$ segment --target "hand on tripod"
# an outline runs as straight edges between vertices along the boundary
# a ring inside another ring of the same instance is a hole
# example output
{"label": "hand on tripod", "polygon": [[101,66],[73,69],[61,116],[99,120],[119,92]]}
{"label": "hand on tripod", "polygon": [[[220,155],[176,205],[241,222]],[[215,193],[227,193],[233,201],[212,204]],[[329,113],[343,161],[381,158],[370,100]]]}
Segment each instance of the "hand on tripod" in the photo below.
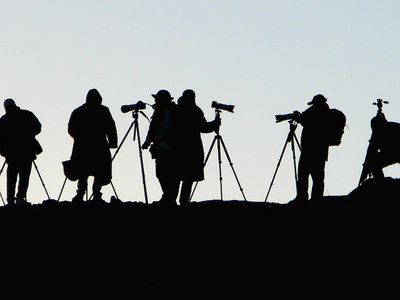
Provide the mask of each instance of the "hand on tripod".
{"label": "hand on tripod", "polygon": [[141,148],[144,150],[148,149],[150,145],[150,143],[146,141],[145,141],[142,146]]}
{"label": "hand on tripod", "polygon": [[214,121],[216,126],[219,127],[220,127],[221,123],[221,121],[220,112],[217,112],[216,116]]}
{"label": "hand on tripod", "polygon": [[212,125],[214,129],[212,130],[215,131],[217,133],[218,133],[221,125],[221,122],[220,111],[216,111],[216,115],[214,121],[212,121]]}

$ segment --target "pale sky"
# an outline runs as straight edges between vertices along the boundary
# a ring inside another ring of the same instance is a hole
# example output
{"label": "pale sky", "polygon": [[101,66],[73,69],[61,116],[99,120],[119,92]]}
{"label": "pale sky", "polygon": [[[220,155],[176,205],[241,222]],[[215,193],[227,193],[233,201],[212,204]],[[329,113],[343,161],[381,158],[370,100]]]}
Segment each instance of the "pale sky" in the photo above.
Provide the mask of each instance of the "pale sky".
{"label": "pale sky", "polygon": [[[400,122],[400,41],[400,1],[268,1],[118,1],[60,1],[0,0],[1,67],[0,72],[0,102],[12,97],[20,107],[34,112],[42,124],[42,133],[37,137],[45,150],[36,161],[51,197],[57,199],[64,179],[61,162],[70,158],[73,140],[67,133],[67,124],[72,110],[84,103],[87,91],[97,87],[103,98],[103,104],[109,107],[116,122],[120,141],[132,121],[131,115],[120,112],[121,105],[142,101],[153,102],[151,95],[161,89],[168,89],[176,100],[185,89],[191,88],[197,93],[197,103],[210,121],[214,118],[213,101],[236,105],[234,114],[223,112],[221,132],[248,200],[263,202],[289,129],[287,123],[275,124],[274,115],[307,110],[307,103],[315,94],[322,93],[327,97],[330,106],[341,110],[347,115],[347,127],[340,147],[331,147],[326,170],[326,195],[346,195],[357,186],[370,134],[369,121],[377,112],[372,104],[378,97],[391,102],[383,108],[388,120]],[[125,201],[144,201],[137,145],[129,136],[113,165],[113,182],[121,199]],[[285,203],[296,197],[291,153],[287,150],[269,198],[271,202]],[[199,201],[219,198],[217,154],[215,150],[205,170],[206,181],[199,184],[194,200]],[[154,171],[154,162],[147,151],[143,153],[150,201],[160,200],[161,192]],[[223,158],[224,199],[243,199],[227,161]],[[47,198],[33,168],[27,201],[40,203]],[[70,200],[75,194],[76,182],[68,182],[61,200]],[[400,176],[399,164],[385,169],[386,176]],[[143,141],[148,128],[148,121],[140,117],[140,132]],[[203,135],[205,153],[209,150],[214,134]],[[0,178],[0,192],[6,196],[5,171]],[[112,194],[111,186],[105,186],[102,191],[107,202]],[[152,111],[146,108],[145,113],[151,117]],[[296,135],[302,135],[300,125]]]}

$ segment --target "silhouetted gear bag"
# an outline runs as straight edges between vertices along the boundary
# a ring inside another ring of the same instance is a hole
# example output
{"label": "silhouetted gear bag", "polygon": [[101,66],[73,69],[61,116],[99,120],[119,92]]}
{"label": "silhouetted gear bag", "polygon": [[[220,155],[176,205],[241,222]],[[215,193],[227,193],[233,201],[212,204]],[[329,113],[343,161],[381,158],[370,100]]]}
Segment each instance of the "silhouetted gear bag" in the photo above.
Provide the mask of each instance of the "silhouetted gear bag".
{"label": "silhouetted gear bag", "polygon": [[79,166],[74,161],[70,160],[62,162],[63,166],[64,173],[67,178],[72,181],[77,181],[79,178]]}
{"label": "silhouetted gear bag", "polygon": [[336,146],[340,145],[346,123],[346,117],[342,111],[335,109],[330,109],[328,114],[327,116],[326,125],[327,123],[326,130],[326,134],[327,144],[330,146]]}

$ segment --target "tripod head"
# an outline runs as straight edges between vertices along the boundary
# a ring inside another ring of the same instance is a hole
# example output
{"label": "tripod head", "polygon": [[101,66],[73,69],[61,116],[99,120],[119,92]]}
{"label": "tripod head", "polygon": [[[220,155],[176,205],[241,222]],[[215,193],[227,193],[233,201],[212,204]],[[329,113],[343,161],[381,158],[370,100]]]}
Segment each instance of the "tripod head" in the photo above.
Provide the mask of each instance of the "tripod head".
{"label": "tripod head", "polygon": [[146,114],[143,111],[135,110],[133,111],[132,112],[132,117],[136,120],[138,119],[139,113],[143,116],[150,122],[150,120]]}
{"label": "tripod head", "polygon": [[376,105],[378,107],[377,116],[380,116],[384,114],[382,112],[383,104],[389,104],[389,102],[387,101],[382,100],[384,99],[377,99],[377,102],[374,102],[373,105]]}

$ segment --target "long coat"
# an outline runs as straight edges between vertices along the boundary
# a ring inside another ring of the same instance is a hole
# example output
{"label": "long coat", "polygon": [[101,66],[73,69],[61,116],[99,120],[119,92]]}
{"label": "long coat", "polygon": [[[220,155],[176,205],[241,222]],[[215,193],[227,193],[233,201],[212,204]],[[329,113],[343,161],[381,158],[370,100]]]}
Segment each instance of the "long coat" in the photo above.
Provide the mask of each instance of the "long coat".
{"label": "long coat", "polygon": [[115,123],[108,108],[98,103],[86,103],[81,106],[72,112],[68,125],[68,133],[74,138],[74,142],[71,159],[78,168],[79,177],[85,177],[91,175],[96,177],[101,180],[103,185],[108,184],[111,180],[111,154],[109,148],[117,148],[117,133]]}
{"label": "long coat", "polygon": [[204,180],[204,151],[200,133],[208,133],[216,130],[218,126],[215,121],[209,122],[205,119],[203,112],[194,102],[185,99],[184,101],[179,101],[177,106],[174,126],[174,130],[176,133],[176,147],[178,156],[180,180],[199,181]]}
{"label": "long coat", "polygon": [[27,110],[23,110],[18,107],[15,107],[4,115],[0,120],[0,149],[1,155],[5,157],[8,162],[18,160],[32,160],[36,159],[36,155],[41,152],[41,148],[38,142],[34,137],[41,132],[41,124],[34,114]]}

